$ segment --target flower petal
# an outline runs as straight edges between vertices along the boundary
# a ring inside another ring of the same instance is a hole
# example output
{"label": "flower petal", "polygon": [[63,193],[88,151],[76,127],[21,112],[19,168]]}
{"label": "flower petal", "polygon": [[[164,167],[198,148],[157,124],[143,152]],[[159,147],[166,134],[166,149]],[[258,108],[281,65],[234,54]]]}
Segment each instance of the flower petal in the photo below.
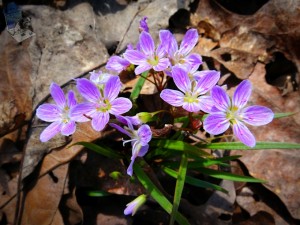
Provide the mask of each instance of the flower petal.
{"label": "flower petal", "polygon": [[216,86],[212,88],[211,92],[211,96],[215,103],[215,107],[222,111],[226,111],[230,106],[231,102],[229,97],[224,89],[218,86]]}
{"label": "flower petal", "polygon": [[44,129],[40,136],[41,143],[42,142],[46,142],[52,138],[61,131],[62,125],[63,124],[59,121],[55,122],[54,122],[49,125],[49,126]]}
{"label": "flower petal", "polygon": [[180,91],[168,89],[164,89],[161,93],[160,96],[162,99],[171,105],[177,107],[182,106],[184,102],[184,95]]}
{"label": "flower petal", "polygon": [[93,102],[97,102],[101,97],[100,91],[99,90],[95,84],[91,81],[85,78],[80,78],[82,79],[76,79],[77,83],[77,85],[76,86],[80,94],[88,101]]}
{"label": "flower petal", "polygon": [[199,112],[201,110],[199,104],[200,103],[194,102],[184,102],[182,106],[183,108],[189,112]]}
{"label": "flower petal", "polygon": [[50,87],[50,92],[52,97],[58,106],[59,107],[62,109],[65,107],[66,101],[64,93],[60,86],[59,87],[56,83],[52,83]]}
{"label": "flower petal", "polygon": [[233,132],[234,134],[241,142],[250,147],[254,147],[256,143],[255,137],[253,135],[247,127],[242,123],[238,121],[236,121],[236,122],[233,126]]}
{"label": "flower petal", "polygon": [[135,74],[139,75],[140,74],[146,71],[151,69],[153,67],[147,62],[143,62],[145,63],[141,64],[135,68]]}
{"label": "flower petal", "polygon": [[127,135],[127,136],[131,137],[131,134],[127,131],[118,125],[113,123],[109,123],[110,126],[116,129],[122,133]]}
{"label": "flower petal", "polygon": [[180,45],[179,52],[184,55],[186,55],[194,48],[198,41],[199,37],[198,33],[196,29],[191,29],[187,31]]}
{"label": "flower petal", "polygon": [[198,68],[202,63],[202,57],[198,54],[194,53],[192,54],[191,54],[185,57],[184,62],[185,60],[185,64],[189,64],[192,67],[196,67]]}
{"label": "flower petal", "polygon": [[240,108],[244,107],[247,103],[251,95],[252,90],[252,86],[250,82],[251,81],[245,80],[241,82],[236,89],[233,96],[232,101],[233,106]]}
{"label": "flower petal", "polygon": [[249,124],[254,126],[258,126],[265,125],[269,123],[273,120],[274,116],[274,114],[271,109],[268,108],[263,106],[251,106],[244,109],[241,114],[243,121]]}
{"label": "flower petal", "polygon": [[70,121],[67,123],[62,125],[61,131],[62,135],[68,136],[73,134],[75,132],[76,128],[76,123],[74,121]]}
{"label": "flower petal", "polygon": [[202,95],[206,93],[210,90],[216,85],[220,78],[220,72],[212,70],[211,70],[208,72],[199,79],[196,86],[196,90],[199,95]]}
{"label": "flower petal", "polygon": [[68,93],[68,106],[69,108],[73,108],[77,103],[76,96],[75,98],[75,94],[71,89]]}
{"label": "flower petal", "polygon": [[113,71],[117,71],[115,72],[119,73],[124,70],[129,66],[130,66],[130,62],[127,60],[119,56],[111,56],[108,61],[105,68],[108,70]]}
{"label": "flower petal", "polygon": [[161,42],[161,46],[163,46],[166,52],[171,57],[173,57],[175,53],[178,49],[178,45],[176,40],[172,33],[168,30],[160,30],[159,33],[160,40]]}
{"label": "flower petal", "polygon": [[105,127],[109,121],[109,119],[110,117],[108,112],[103,112],[105,113],[100,112],[98,113],[96,113],[92,120],[92,123],[91,123],[94,130],[98,131],[102,131]]}
{"label": "flower petal", "polygon": [[199,98],[198,96],[199,102],[199,106],[200,110],[204,111],[202,112],[210,113],[212,112],[212,108],[213,108],[215,103],[214,102],[212,98],[210,97],[212,96],[200,96]]}
{"label": "flower petal", "polygon": [[154,49],[155,47],[154,42],[151,36],[148,32],[143,31],[140,35],[139,41],[140,45],[140,47],[143,53],[148,56],[153,56],[154,54]]}
{"label": "flower petal", "polygon": [[121,97],[117,98],[111,102],[111,108],[108,112],[114,115],[119,115],[128,112],[132,107],[132,103],[129,99]]}
{"label": "flower petal", "polygon": [[78,122],[86,122],[90,120],[87,116],[91,116],[96,110],[95,105],[92,103],[87,102],[85,103],[80,103],[78,104],[70,110],[70,116],[71,120]]}
{"label": "flower petal", "polygon": [[134,175],[133,174],[133,165],[136,158],[137,157],[131,157],[131,160],[130,164],[127,169],[127,174],[130,176]]}
{"label": "flower petal", "polygon": [[226,131],[229,128],[230,124],[228,120],[226,119],[226,115],[223,113],[215,113],[213,114],[209,114],[205,119],[203,123],[203,126],[205,130],[209,133],[213,135],[217,135],[222,133]]}
{"label": "flower petal", "polygon": [[139,51],[135,50],[127,50],[123,55],[125,59],[129,61],[130,63],[135,65],[139,65],[146,62],[147,59],[145,55]]}
{"label": "flower petal", "polygon": [[187,72],[184,68],[185,67],[175,66],[172,69],[172,76],[174,81],[176,85],[182,92],[186,93],[191,91],[191,82]]}
{"label": "flower petal", "polygon": [[145,124],[143,125],[138,129],[137,134],[139,137],[141,145],[143,146],[147,145],[149,141],[150,141],[152,137],[152,133],[150,128],[149,125]]}
{"label": "flower petal", "polygon": [[156,66],[153,66],[153,69],[156,71],[163,71],[168,68],[168,67],[170,64],[170,62],[168,58],[161,58]]}
{"label": "flower petal", "polygon": [[118,95],[120,91],[122,85],[119,77],[117,76],[114,76],[110,77],[105,86],[104,91],[104,97],[110,101],[114,100]]}
{"label": "flower petal", "polygon": [[139,157],[143,157],[148,151],[149,147],[148,143],[147,145],[141,147],[139,152],[138,155]]}
{"label": "flower petal", "polygon": [[42,120],[48,122],[52,122],[56,121],[61,120],[61,109],[57,107],[59,106],[52,104],[46,103],[41,105],[37,108],[36,113],[37,117]]}

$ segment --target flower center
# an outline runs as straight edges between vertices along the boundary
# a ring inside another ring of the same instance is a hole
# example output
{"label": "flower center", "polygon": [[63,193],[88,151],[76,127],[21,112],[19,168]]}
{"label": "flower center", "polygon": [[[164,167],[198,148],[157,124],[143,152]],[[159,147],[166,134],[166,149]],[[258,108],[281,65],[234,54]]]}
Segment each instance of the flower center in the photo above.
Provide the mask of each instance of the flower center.
{"label": "flower center", "polygon": [[150,65],[155,66],[159,63],[159,61],[158,56],[155,56],[147,60]]}
{"label": "flower center", "polygon": [[189,93],[186,93],[185,97],[184,98],[184,102],[191,103],[198,103],[199,101],[199,99],[197,98],[198,97]]}
{"label": "flower center", "polygon": [[242,119],[238,112],[238,107],[234,106],[232,106],[226,113],[226,118],[231,122],[229,123],[234,124],[235,122],[235,120],[242,120]]}
{"label": "flower center", "polygon": [[65,106],[62,112],[61,119],[62,117],[62,122],[66,124],[67,123],[70,121],[69,114],[69,107],[67,106]]}
{"label": "flower center", "polygon": [[97,109],[97,111],[104,112],[106,112],[110,110],[111,109],[111,105],[108,99],[104,99],[99,105]]}

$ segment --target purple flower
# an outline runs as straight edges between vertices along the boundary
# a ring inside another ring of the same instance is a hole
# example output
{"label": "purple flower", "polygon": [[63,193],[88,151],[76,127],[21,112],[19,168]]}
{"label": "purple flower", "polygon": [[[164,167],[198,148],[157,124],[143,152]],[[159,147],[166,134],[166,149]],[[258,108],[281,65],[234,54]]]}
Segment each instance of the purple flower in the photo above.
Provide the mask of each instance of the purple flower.
{"label": "purple flower", "polygon": [[212,100],[210,96],[204,96],[212,87],[216,85],[220,77],[220,73],[216,71],[211,71],[205,74],[198,80],[191,80],[188,75],[188,73],[183,67],[177,66],[172,67],[172,73],[173,79],[176,85],[180,91],[177,90],[165,89],[161,92],[160,97],[169,104],[173,106],[178,107],[182,106],[186,110],[190,112],[197,112],[201,110],[205,112],[210,112],[211,108],[212,108],[213,104]]}
{"label": "purple flower", "polygon": [[43,104],[38,107],[36,114],[38,118],[47,122],[51,122],[51,124],[41,133],[40,138],[41,142],[46,142],[52,138],[61,131],[62,135],[68,136],[74,133],[76,129],[76,125],[74,121],[70,117],[70,110],[76,106],[76,99],[73,91],[68,91],[68,100],[66,100],[63,90],[56,83],[52,83],[50,87],[50,93],[56,104],[52,104],[48,103]]}
{"label": "purple flower", "polygon": [[129,61],[125,59],[120,56],[114,56],[110,57],[106,65],[106,69],[110,71],[116,72],[118,74],[125,70],[131,65]]}
{"label": "purple flower", "polygon": [[256,143],[255,137],[253,135],[246,126],[245,123],[255,126],[265,125],[272,121],[274,114],[269,108],[261,106],[253,106],[245,107],[250,97],[252,89],[251,84],[248,80],[243,80],[239,85],[235,91],[231,101],[223,88],[217,86],[213,88],[211,92],[211,96],[213,100],[215,105],[210,113],[204,121],[204,129],[209,133],[215,135],[220,134],[224,132],[228,129],[230,125],[232,126],[234,135],[242,142],[246,145],[250,147],[254,147]]}
{"label": "purple flower", "polygon": [[149,32],[149,28],[146,20],[149,18],[145,17],[147,16],[143,17],[140,21],[139,31],[142,32],[142,31]]}
{"label": "purple flower", "polygon": [[129,111],[131,109],[132,105],[131,101],[126,98],[121,97],[117,98],[121,88],[121,84],[120,80],[118,76],[111,76],[105,85],[103,90],[100,91],[94,83],[89,80],[85,78],[77,79],[77,88],[80,93],[88,102],[81,103],[75,106],[70,112],[71,118],[78,122],[86,122],[90,118],[92,119],[91,123],[94,130],[99,131],[103,130],[109,120],[110,116],[109,114],[118,115],[122,114]]}
{"label": "purple flower", "polygon": [[152,68],[156,71],[164,71],[169,65],[170,64],[169,59],[165,57],[165,52],[160,44],[155,50],[155,47],[154,42],[150,34],[144,31],[140,34],[139,43],[139,50],[128,50],[128,48],[124,54],[124,58],[128,60],[131,64],[138,65],[135,70],[135,74],[140,74]]}
{"label": "purple flower", "polygon": [[132,214],[132,217],[137,211],[146,201],[147,196],[144,194],[142,194],[126,205],[127,206],[125,210],[124,209],[124,214],[127,215]]}
{"label": "purple flower", "polygon": [[202,59],[200,55],[195,53],[191,54],[190,53],[197,43],[199,38],[198,33],[196,29],[191,29],[186,32],[186,33],[180,45],[179,49],[178,50],[178,45],[176,40],[175,38],[170,31],[166,30],[161,30],[159,34],[162,45],[164,49],[167,53],[170,59],[172,66],[179,65],[187,66],[188,64],[192,67],[194,67],[198,68],[202,63]]}
{"label": "purple flower", "polygon": [[131,142],[132,148],[132,153],[131,162],[127,170],[127,174],[131,176],[132,176],[133,172],[133,164],[136,158],[139,157],[143,157],[147,152],[149,148],[148,144],[152,137],[152,132],[149,126],[150,125],[145,124],[141,125],[137,130],[134,129],[130,119],[126,117],[118,117],[119,121],[128,125],[123,128],[116,124],[112,123],[110,125],[131,138],[132,139],[123,141],[123,145],[126,143]]}
{"label": "purple flower", "polygon": [[96,72],[95,70],[91,72],[90,73],[90,80],[95,84],[101,89],[102,89],[105,84],[109,79],[112,75],[107,73],[104,73],[101,71]]}

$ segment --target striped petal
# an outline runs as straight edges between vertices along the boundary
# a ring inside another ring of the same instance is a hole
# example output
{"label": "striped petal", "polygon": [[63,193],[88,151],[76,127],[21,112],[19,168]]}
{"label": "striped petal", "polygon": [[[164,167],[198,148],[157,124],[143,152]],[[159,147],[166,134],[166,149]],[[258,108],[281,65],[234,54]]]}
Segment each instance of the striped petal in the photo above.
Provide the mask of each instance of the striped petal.
{"label": "striped petal", "polygon": [[257,126],[265,125],[269,123],[273,120],[274,116],[274,114],[271,109],[268,108],[263,106],[249,106],[242,110],[241,116],[243,119],[243,121],[250,125]]}
{"label": "striped petal", "polygon": [[228,120],[226,119],[226,115],[222,113],[216,113],[212,114],[209,114],[205,119],[203,123],[203,126],[205,130],[209,133],[213,135],[217,135],[223,133],[229,128],[230,124]]}
{"label": "striped petal", "polygon": [[46,103],[41,105],[37,108],[36,114],[38,118],[44,121],[48,122],[52,122],[57,121],[61,119],[61,110],[58,106],[53,104]]}
{"label": "striped petal", "polygon": [[186,55],[191,52],[192,49],[194,48],[198,41],[199,37],[198,33],[196,29],[191,29],[187,31],[180,45],[179,51],[181,55]]}
{"label": "striped petal", "polygon": [[185,67],[175,66],[172,69],[172,76],[174,81],[176,85],[181,91],[185,93],[191,91],[191,82],[187,72],[184,68]]}
{"label": "striped petal", "polygon": [[121,97],[119,97],[111,102],[111,108],[108,112],[114,115],[120,115],[129,111],[132,107],[132,103],[129,99]]}
{"label": "striped petal", "polygon": [[61,131],[62,125],[63,124],[59,121],[58,121],[51,123],[49,126],[44,129],[40,136],[40,138],[41,142],[46,142],[48,141]]}
{"label": "striped petal", "polygon": [[97,102],[101,97],[100,91],[99,90],[95,84],[91,81],[85,78],[75,80],[77,81],[77,89],[82,96],[88,101],[93,102]]}
{"label": "striped petal", "polygon": [[104,112],[104,113],[101,112],[96,114],[95,115],[92,120],[92,123],[91,123],[94,130],[98,131],[102,131],[105,127],[109,121],[109,114],[108,112]]}
{"label": "striped petal", "polygon": [[234,134],[241,142],[250,147],[254,147],[256,143],[255,137],[253,135],[250,131],[242,122],[236,121],[236,122],[233,126],[233,132]]}
{"label": "striped petal", "polygon": [[52,97],[58,106],[59,107],[62,109],[65,107],[66,103],[66,101],[64,93],[60,86],[59,87],[56,83],[52,83],[50,86],[50,92]]}
{"label": "striped petal", "polygon": [[182,92],[175,90],[168,89],[164,89],[161,93],[160,96],[162,99],[171,105],[177,107],[182,106],[184,102],[184,94]]}
{"label": "striped petal", "polygon": [[231,104],[230,99],[225,90],[222,88],[218,86],[216,86],[212,88],[211,92],[211,96],[215,103],[215,107],[222,111],[225,111],[229,108]]}
{"label": "striped petal", "polygon": [[251,95],[252,90],[252,86],[250,82],[251,81],[245,80],[239,84],[234,93],[232,100],[233,106],[240,108],[244,107],[247,103]]}
{"label": "striped petal", "polygon": [[143,31],[140,35],[139,44],[140,42],[140,47],[142,51],[145,55],[150,56],[154,55],[154,51],[155,47],[154,42],[151,36],[148,32]]}

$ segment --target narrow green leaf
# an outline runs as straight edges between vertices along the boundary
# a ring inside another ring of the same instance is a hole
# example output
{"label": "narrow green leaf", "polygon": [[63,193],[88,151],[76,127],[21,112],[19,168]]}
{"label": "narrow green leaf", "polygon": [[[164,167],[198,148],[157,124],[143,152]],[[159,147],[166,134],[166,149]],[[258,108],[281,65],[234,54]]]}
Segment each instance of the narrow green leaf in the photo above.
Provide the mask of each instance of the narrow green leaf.
{"label": "narrow green leaf", "polygon": [[81,145],[100,154],[109,158],[122,158],[122,155],[119,153],[113,150],[108,148],[109,147],[103,147],[99,145],[93,143],[87,142],[78,142],[73,145]]}
{"label": "narrow green leaf", "polygon": [[[168,199],[167,199],[146,174],[141,167],[139,163],[136,162],[133,166],[134,170],[134,172],[141,183],[151,196],[166,212],[170,214],[172,210],[172,205]],[[176,215],[176,221],[181,225],[190,225],[188,221],[183,215],[178,212]]]}
{"label": "narrow green leaf", "polygon": [[159,140],[156,140],[151,142],[150,144],[152,147],[156,147],[163,148],[176,151],[184,151],[188,153],[201,155],[204,156],[211,157],[211,155],[198,147],[192,145],[180,140],[168,140],[163,139]]}
{"label": "narrow green leaf", "polygon": [[112,195],[108,192],[104,191],[87,191],[87,195],[93,197],[102,197],[109,196]]}
{"label": "narrow green leaf", "polygon": [[247,146],[240,142],[220,142],[216,143],[200,144],[196,145],[200,148],[209,149],[229,150],[253,150],[272,149],[299,149],[300,151],[300,144],[296,143],[273,142],[257,142],[255,147],[252,148]]}
{"label": "narrow green leaf", "polygon": [[175,221],[175,218],[177,214],[181,198],[183,189],[184,187],[187,169],[188,162],[188,158],[186,153],[183,153],[181,159],[179,170],[179,171],[176,178],[177,179],[175,189],[174,195],[173,204],[170,221],[169,225],[173,225]]}
{"label": "narrow green leaf", "polygon": [[133,89],[131,93],[130,98],[133,103],[135,103],[141,91],[146,80],[145,77],[147,77],[148,73],[148,71],[147,71],[143,73],[142,74],[139,78]]}
{"label": "narrow green leaf", "polygon": [[275,113],[274,118],[279,118],[288,117],[297,113],[293,112],[288,112],[286,113]]}
{"label": "narrow green leaf", "polygon": [[[198,179],[193,177],[187,176],[186,177],[185,182],[191,185],[198,187],[207,189],[211,189],[224,192],[224,193],[228,193],[228,191],[221,187],[217,185],[204,181]],[[163,169],[167,174],[176,179],[178,174],[177,172],[169,168],[165,167]]]}
{"label": "narrow green leaf", "polygon": [[247,176],[243,176],[230,173],[221,171],[219,171],[207,168],[200,168],[196,169],[203,173],[215,178],[229,180],[239,182],[244,182],[261,183],[266,182],[266,181]]}

